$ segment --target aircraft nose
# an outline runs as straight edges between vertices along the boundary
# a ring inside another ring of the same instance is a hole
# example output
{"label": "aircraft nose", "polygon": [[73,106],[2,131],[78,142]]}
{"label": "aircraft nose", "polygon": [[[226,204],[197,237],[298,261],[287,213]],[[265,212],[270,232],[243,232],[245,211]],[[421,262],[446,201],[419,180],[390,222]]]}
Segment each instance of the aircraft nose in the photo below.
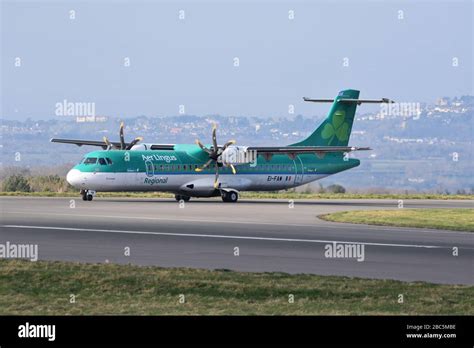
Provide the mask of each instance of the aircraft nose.
{"label": "aircraft nose", "polygon": [[82,181],[82,177],[81,172],[77,169],[71,169],[67,174],[66,179],[69,184],[75,187],[77,187],[81,185],[83,180]]}

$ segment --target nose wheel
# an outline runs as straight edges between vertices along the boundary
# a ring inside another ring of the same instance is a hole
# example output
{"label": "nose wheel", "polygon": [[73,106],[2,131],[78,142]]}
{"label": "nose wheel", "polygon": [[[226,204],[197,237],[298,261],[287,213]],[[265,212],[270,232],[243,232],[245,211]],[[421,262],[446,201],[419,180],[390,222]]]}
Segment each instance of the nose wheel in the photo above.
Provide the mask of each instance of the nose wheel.
{"label": "nose wheel", "polygon": [[80,191],[83,200],[86,201],[92,201],[94,196],[94,193],[92,191],[86,190],[81,190],[81,193]]}
{"label": "nose wheel", "polygon": [[176,194],[175,197],[176,201],[178,201],[178,202],[182,200],[186,202],[188,202],[189,201],[191,197],[190,196],[180,195]]}

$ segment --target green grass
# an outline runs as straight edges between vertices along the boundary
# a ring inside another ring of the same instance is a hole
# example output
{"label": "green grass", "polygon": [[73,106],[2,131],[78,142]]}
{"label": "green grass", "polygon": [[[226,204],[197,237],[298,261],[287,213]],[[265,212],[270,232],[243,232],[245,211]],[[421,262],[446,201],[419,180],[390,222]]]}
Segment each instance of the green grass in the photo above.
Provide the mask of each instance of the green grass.
{"label": "green grass", "polygon": [[[241,199],[326,199],[413,199],[461,200],[474,200],[474,195],[446,194],[369,194],[347,193],[342,194],[330,193],[309,193],[287,192],[243,192],[239,195]],[[162,192],[98,192],[97,197],[125,197],[148,198],[173,198],[174,194]],[[80,197],[79,192],[8,192],[0,191],[0,196],[27,196],[50,197]]]}
{"label": "green grass", "polygon": [[[221,270],[215,271],[174,268],[143,267],[127,265],[105,264],[85,264],[44,261],[33,262],[21,260],[0,260],[0,315],[94,315],[105,314],[186,315],[313,315],[318,314],[339,315],[382,314],[386,315],[401,314],[474,314],[474,286],[440,285],[418,282],[411,283],[389,280],[373,280],[332,276],[294,275],[279,273],[245,273]],[[76,303],[70,304],[70,294],[76,295]],[[294,303],[288,303],[288,294],[294,294]],[[180,293],[185,295],[185,303],[179,303]],[[404,303],[397,303],[400,293],[404,298]]]}
{"label": "green grass", "polygon": [[377,210],[355,211],[346,211],[318,216],[325,220],[337,222],[378,225],[427,228],[474,232],[474,209],[400,209],[396,210]]}

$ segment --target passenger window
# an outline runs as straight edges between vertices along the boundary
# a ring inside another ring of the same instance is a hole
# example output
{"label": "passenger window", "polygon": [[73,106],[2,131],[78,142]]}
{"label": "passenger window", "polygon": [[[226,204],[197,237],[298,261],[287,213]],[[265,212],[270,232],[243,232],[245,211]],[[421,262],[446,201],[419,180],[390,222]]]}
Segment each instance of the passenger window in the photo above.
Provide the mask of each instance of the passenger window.
{"label": "passenger window", "polygon": [[103,158],[99,158],[99,164],[102,165],[107,165],[106,160]]}
{"label": "passenger window", "polygon": [[88,165],[89,164],[96,164],[97,160],[97,158],[93,157],[89,157],[91,158],[86,158],[84,162],[84,164]]}

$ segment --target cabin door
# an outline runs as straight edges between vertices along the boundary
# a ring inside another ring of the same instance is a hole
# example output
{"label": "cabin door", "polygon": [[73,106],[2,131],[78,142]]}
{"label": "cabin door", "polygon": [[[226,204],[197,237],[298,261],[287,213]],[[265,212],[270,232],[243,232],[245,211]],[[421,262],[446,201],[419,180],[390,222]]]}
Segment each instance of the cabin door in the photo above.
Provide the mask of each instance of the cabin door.
{"label": "cabin door", "polygon": [[301,160],[299,156],[296,156],[295,161],[294,159],[295,167],[295,184],[298,185],[302,183],[303,182],[304,170],[303,162]]}

